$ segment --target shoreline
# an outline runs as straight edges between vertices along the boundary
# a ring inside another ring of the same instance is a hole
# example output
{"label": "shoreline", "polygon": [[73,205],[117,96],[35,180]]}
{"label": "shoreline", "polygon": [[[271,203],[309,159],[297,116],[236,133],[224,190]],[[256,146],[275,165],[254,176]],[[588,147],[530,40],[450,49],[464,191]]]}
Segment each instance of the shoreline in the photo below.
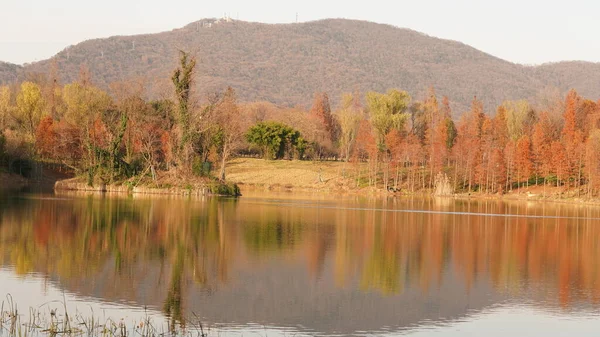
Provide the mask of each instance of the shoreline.
{"label": "shoreline", "polygon": [[284,185],[275,184],[271,185],[257,184],[249,184],[241,182],[237,182],[243,194],[247,192],[254,193],[258,192],[284,194],[292,194],[296,193],[301,194],[366,197],[389,198],[401,198],[406,197],[429,198],[461,200],[515,201],[545,203],[554,203],[593,206],[600,206],[600,198],[572,197],[558,197],[554,195],[528,195],[525,191],[521,192],[516,191],[505,194],[492,194],[472,192],[470,193],[457,193],[450,195],[434,195],[429,191],[401,192],[389,192],[382,189],[369,188],[355,189],[339,189],[319,188],[296,186],[290,184]]}
{"label": "shoreline", "polygon": [[242,192],[246,191],[255,192],[299,193],[339,195],[374,197],[420,197],[465,200],[517,200],[527,202],[551,202],[584,205],[600,205],[600,197],[589,197],[582,189],[570,188],[563,186],[538,185],[516,188],[503,194],[493,194],[478,192],[462,192],[437,196],[433,195],[433,189],[424,189],[412,191],[405,189],[399,183],[400,191],[393,192],[371,186],[356,186],[364,167],[342,162],[320,162],[306,161],[268,160],[249,158],[234,158],[228,165],[228,179],[239,185]]}
{"label": "shoreline", "polygon": [[[451,195],[436,196],[426,192],[399,193],[389,192],[382,189],[353,189],[342,190],[302,187],[298,187],[290,185],[282,186],[277,184],[273,185],[266,185],[236,183],[241,193],[236,196],[242,196],[248,192],[253,193],[294,194],[342,196],[389,198],[415,197],[420,198],[434,198],[454,200],[465,200],[474,201],[478,200],[499,201],[516,201],[546,203],[554,203],[593,206],[600,206],[600,199],[596,198],[588,199],[579,197],[565,198],[557,198],[550,196],[545,197],[539,196],[529,196],[524,193],[512,193],[500,195],[496,194],[458,193]],[[84,183],[71,182],[76,178],[56,181],[54,191],[59,192],[85,192],[115,194],[157,195],[192,196],[235,196],[230,194],[213,194],[208,186],[188,188],[175,187],[163,188],[157,188],[138,186],[130,188],[124,185],[111,185],[89,186]]]}
{"label": "shoreline", "polygon": [[90,186],[86,183],[82,182],[82,179],[77,177],[68,179],[55,181],[54,188],[54,192],[75,191],[101,193],[145,194],[146,195],[171,195],[194,196],[241,196],[239,188],[237,184],[225,183],[197,184],[193,185],[189,184],[185,187],[174,186],[168,187],[131,186],[124,184],[97,184],[94,186]]}
{"label": "shoreline", "polygon": [[0,172],[0,193],[5,193],[16,192],[22,190],[30,185],[30,181],[22,176],[17,174]]}
{"label": "shoreline", "polygon": [[[463,200],[484,200],[538,202],[548,202],[566,204],[600,206],[600,197],[590,197],[574,188],[542,186],[537,185],[515,189],[504,194],[492,194],[475,192],[436,196],[428,189],[411,192],[407,190],[393,192],[387,191],[382,188],[353,186],[356,178],[346,174],[348,170],[343,163],[292,161],[266,161],[258,159],[234,158],[229,165],[228,181],[225,183],[205,178],[193,178],[189,179],[173,178],[159,179],[160,183],[147,181],[133,183],[128,181],[111,184],[97,183],[93,186],[89,186],[83,177],[56,180],[53,186],[53,191],[76,191],[98,193],[116,193],[142,195],[214,196],[239,196],[246,192],[305,194],[339,196],[354,196],[384,198],[405,197],[418,197]],[[35,182],[14,174],[0,173],[0,178],[4,183],[0,190],[6,193],[22,190],[28,187],[35,187]]]}

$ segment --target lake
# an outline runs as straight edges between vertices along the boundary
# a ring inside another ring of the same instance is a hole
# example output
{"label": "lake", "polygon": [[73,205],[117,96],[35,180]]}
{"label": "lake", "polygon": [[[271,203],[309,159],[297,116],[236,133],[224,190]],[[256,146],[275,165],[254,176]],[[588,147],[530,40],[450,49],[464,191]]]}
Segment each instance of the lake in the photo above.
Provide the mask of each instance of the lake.
{"label": "lake", "polygon": [[558,336],[588,335],[600,331],[600,208],[594,206],[520,201],[345,197],[249,193],[239,199],[223,198],[139,197],[68,194],[26,194],[0,197],[0,294],[5,306],[13,299],[22,314],[33,308],[43,313],[64,306],[73,313],[135,324],[148,317],[163,325],[196,326],[200,321],[210,336],[405,336],[523,335]]}

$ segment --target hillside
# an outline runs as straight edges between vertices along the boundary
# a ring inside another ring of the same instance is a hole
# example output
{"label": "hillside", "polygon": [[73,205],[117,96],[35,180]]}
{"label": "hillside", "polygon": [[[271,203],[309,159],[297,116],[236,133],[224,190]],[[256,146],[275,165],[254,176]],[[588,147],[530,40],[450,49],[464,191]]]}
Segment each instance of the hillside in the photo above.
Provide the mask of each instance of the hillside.
{"label": "hillside", "polygon": [[582,96],[594,99],[598,99],[600,94],[600,63],[594,63],[578,61],[565,62],[546,64],[534,67],[534,71],[538,77],[545,80],[545,82],[562,89],[575,88]]}
{"label": "hillside", "polygon": [[22,67],[17,65],[0,61],[0,83],[9,83],[14,81],[18,79],[19,75],[22,71]]}
{"label": "hillside", "polygon": [[264,100],[284,105],[310,104],[315,91],[327,91],[335,102],[343,92],[375,90],[382,91],[395,87],[409,91],[414,98],[421,98],[427,87],[433,84],[440,95],[448,95],[457,109],[467,108],[474,95],[483,100],[490,111],[503,100],[534,97],[539,91],[549,86],[554,86],[563,91],[573,87],[590,98],[597,99],[600,92],[600,64],[569,62],[530,67],[510,63],[458,42],[435,38],[407,29],[369,22],[335,19],[296,24],[267,24],[205,19],[168,32],[148,35],[122,36],[91,40],[67,48],[51,59],[24,66],[0,65],[0,82],[12,81],[18,72],[19,78],[26,78],[26,73],[47,72],[53,59],[57,61],[63,83],[77,78],[81,64],[88,64],[95,83],[105,87],[111,82],[135,78],[145,80],[149,94],[154,97],[166,95],[170,90],[169,78],[177,60],[177,49],[194,52],[200,61],[197,75],[199,96],[229,86],[236,88],[241,99],[247,101]]}

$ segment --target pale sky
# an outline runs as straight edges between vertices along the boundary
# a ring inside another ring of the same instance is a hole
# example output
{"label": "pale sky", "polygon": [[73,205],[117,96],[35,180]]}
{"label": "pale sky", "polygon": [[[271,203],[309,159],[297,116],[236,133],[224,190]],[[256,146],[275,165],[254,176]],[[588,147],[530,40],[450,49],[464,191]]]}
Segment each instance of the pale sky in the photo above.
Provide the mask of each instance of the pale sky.
{"label": "pale sky", "polygon": [[174,29],[203,18],[221,17],[227,12],[234,19],[272,23],[294,22],[298,12],[300,22],[328,18],[345,18],[365,20],[413,29],[433,36],[460,41],[495,56],[517,63],[536,64],[565,60],[580,60],[600,62],[600,46],[598,35],[600,31],[600,0],[572,0],[568,1],[548,0],[385,0],[343,1],[309,0],[286,1],[282,0],[199,0],[193,1],[171,0],[0,0],[0,60],[19,64],[46,59],[68,46],[88,39],[164,31]]}

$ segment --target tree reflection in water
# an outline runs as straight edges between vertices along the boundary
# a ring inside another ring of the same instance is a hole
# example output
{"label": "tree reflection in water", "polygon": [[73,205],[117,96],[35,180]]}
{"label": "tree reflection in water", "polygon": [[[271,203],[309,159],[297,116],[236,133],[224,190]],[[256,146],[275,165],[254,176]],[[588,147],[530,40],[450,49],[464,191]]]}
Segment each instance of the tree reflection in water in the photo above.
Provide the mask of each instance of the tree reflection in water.
{"label": "tree reflection in water", "polygon": [[[597,208],[555,204],[491,201],[468,201],[416,199],[386,199],[331,201],[327,208],[318,208],[316,202],[261,202],[256,199],[222,199],[138,198],[66,196],[62,198],[9,198],[2,200],[0,208],[0,262],[21,276],[34,272],[59,281],[61,286],[72,291],[92,294],[106,300],[124,300],[162,308],[173,323],[184,324],[194,304],[191,299],[199,293],[213,294],[226,293],[247,280],[238,278],[248,270],[260,278],[265,268],[302,268],[307,277],[333,283],[335,287],[395,297],[411,289],[417,289],[423,296],[442,287],[449,272],[460,275],[461,283],[453,286],[458,291],[469,291],[477,280],[487,280],[496,291],[511,296],[526,296],[568,308],[574,301],[596,303],[600,297],[599,228],[596,223],[600,213]],[[520,214],[526,217],[507,217],[446,213],[396,212],[403,209],[500,214]],[[297,291],[309,293],[314,290],[300,287]],[[272,282],[285,282],[286,278],[276,278]],[[553,218],[530,217],[546,215]]]}

